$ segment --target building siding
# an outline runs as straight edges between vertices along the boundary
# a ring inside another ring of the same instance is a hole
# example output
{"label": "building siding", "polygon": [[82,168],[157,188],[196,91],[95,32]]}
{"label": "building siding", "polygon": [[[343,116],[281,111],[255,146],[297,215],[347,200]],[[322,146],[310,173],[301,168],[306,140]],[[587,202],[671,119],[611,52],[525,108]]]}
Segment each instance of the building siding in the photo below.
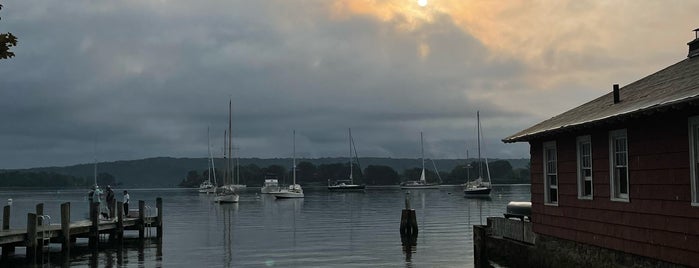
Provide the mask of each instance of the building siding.
{"label": "building siding", "polygon": [[[691,207],[691,197],[687,119],[697,112],[674,110],[632,121],[618,122],[590,129],[543,139],[530,141],[531,165],[531,187],[533,232],[589,244],[690,266],[697,266],[699,258],[699,207]],[[609,142],[609,131],[627,128],[629,181],[629,202],[610,201]],[[591,135],[593,168],[593,200],[578,199],[576,136]],[[557,206],[544,205],[543,162],[542,142],[556,140],[558,161],[559,199]]]}

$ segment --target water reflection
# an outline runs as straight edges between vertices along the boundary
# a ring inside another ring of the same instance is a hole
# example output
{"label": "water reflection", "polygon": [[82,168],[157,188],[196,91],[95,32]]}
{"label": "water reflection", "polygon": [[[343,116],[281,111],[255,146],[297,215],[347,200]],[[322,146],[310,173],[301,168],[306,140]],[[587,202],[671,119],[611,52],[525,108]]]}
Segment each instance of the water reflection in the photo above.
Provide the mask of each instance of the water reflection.
{"label": "water reflection", "polygon": [[[63,257],[59,245],[53,243],[49,258],[43,262],[62,267],[313,267],[458,267],[471,266],[473,262],[472,225],[483,223],[488,216],[502,216],[508,201],[529,200],[529,186],[495,186],[492,199],[466,199],[459,188],[417,191],[412,191],[411,200],[419,225],[419,238],[401,239],[398,229],[406,193],[398,188],[369,189],[364,193],[333,193],[319,189],[305,188],[306,199],[275,200],[273,196],[255,194],[260,189],[251,189],[241,193],[240,204],[212,204],[211,196],[201,195],[186,189],[164,190],[133,190],[134,199],[153,200],[159,196],[164,196],[164,241],[146,240],[143,244],[127,239],[137,237],[137,233],[130,232],[122,245],[100,242],[100,252],[88,250],[86,239],[78,239],[76,246],[67,257]],[[61,197],[52,192],[0,192],[14,199],[12,227],[26,226],[26,213],[33,210],[37,202],[45,202],[47,211],[55,219],[59,218],[59,206],[62,201],[82,202],[84,192],[61,192]],[[14,262],[2,261],[0,267],[37,267],[23,261],[23,248],[19,248]],[[77,221],[84,212],[77,208],[71,214]]]}

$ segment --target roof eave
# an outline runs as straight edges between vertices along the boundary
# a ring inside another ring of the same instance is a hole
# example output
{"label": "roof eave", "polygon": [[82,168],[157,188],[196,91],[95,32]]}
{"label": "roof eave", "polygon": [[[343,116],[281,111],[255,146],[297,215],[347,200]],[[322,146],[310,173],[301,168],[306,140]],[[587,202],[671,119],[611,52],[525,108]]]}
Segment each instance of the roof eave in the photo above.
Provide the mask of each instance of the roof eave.
{"label": "roof eave", "polygon": [[573,124],[561,126],[536,132],[510,136],[501,141],[505,143],[527,142],[536,138],[575,129],[584,128],[588,126],[606,122],[612,120],[625,118],[644,112],[655,112],[664,108],[685,104],[688,104],[699,100],[699,94],[695,94],[695,95],[670,101],[662,103],[651,105],[637,109],[593,120],[581,122]]}

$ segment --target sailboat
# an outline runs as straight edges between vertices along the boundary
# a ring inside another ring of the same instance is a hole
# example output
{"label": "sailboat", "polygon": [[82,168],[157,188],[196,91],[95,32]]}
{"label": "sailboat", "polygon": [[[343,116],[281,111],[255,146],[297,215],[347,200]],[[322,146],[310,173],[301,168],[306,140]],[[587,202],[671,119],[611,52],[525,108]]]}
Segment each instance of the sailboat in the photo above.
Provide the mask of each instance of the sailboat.
{"label": "sailboat", "polygon": [[[354,184],[353,179],[353,164],[352,155],[354,144],[351,133],[351,129],[348,130],[349,136],[349,171],[350,169],[349,175],[349,179],[345,180],[336,180],[334,181],[328,180],[328,189],[332,191],[339,191],[360,190],[364,190],[366,185],[360,185]],[[356,148],[354,151],[356,157]]]}
{"label": "sailboat", "polygon": [[[208,176],[207,180],[206,180],[200,184],[198,192],[201,193],[212,194],[216,192],[215,179],[215,172],[214,163],[210,148],[210,139],[209,128],[207,128],[207,132],[208,166]],[[214,177],[214,181],[212,183],[211,177],[212,179],[212,172]]]}
{"label": "sailboat", "polygon": [[439,185],[437,184],[433,184],[427,183],[425,175],[425,163],[424,156],[423,135],[421,131],[421,149],[422,169],[420,179],[416,181],[408,181],[401,184],[401,189],[438,189]]}
{"label": "sailboat", "polygon": [[464,193],[466,197],[475,196],[473,197],[482,196],[489,196],[491,191],[490,174],[488,165],[487,158],[485,160],[485,164],[488,180],[487,178],[487,182],[483,177],[483,168],[481,154],[481,146],[480,142],[482,134],[480,122],[479,111],[477,113],[477,130],[478,152],[478,177],[476,180],[467,182],[466,186],[464,189]]}
{"label": "sailboat", "polygon": [[[239,195],[234,191],[236,190],[233,186],[233,179],[231,167],[231,142],[232,138],[231,131],[231,102],[233,102],[229,100],[229,120],[228,131],[224,133],[224,162],[226,163],[226,167],[223,181],[224,185],[218,188],[216,197],[214,199],[215,202],[222,203],[237,203],[239,200]],[[226,158],[226,148],[228,152],[228,154]]]}
{"label": "sailboat", "polygon": [[293,184],[288,186],[288,188],[283,188],[276,192],[271,193],[278,199],[297,198],[303,198],[304,196],[303,190],[299,184],[296,184],[296,172],[295,149],[295,129],[293,132],[293,157],[292,168]]}

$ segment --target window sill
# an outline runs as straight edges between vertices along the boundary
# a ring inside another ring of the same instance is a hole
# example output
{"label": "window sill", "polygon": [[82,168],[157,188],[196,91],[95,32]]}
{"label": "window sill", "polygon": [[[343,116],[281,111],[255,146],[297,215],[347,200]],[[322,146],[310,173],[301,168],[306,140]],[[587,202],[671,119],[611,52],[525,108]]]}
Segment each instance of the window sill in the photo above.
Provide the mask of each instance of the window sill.
{"label": "window sill", "polygon": [[699,203],[695,202],[693,202],[692,201],[691,206],[695,207],[699,207]]}
{"label": "window sill", "polygon": [[544,203],[545,206],[556,206],[557,208],[558,204],[559,203]]}
{"label": "window sill", "polygon": [[631,201],[627,198],[611,198],[611,201],[617,202],[621,202],[628,203]]}
{"label": "window sill", "polygon": [[593,197],[591,196],[578,196],[578,199],[581,200],[593,200]]}

